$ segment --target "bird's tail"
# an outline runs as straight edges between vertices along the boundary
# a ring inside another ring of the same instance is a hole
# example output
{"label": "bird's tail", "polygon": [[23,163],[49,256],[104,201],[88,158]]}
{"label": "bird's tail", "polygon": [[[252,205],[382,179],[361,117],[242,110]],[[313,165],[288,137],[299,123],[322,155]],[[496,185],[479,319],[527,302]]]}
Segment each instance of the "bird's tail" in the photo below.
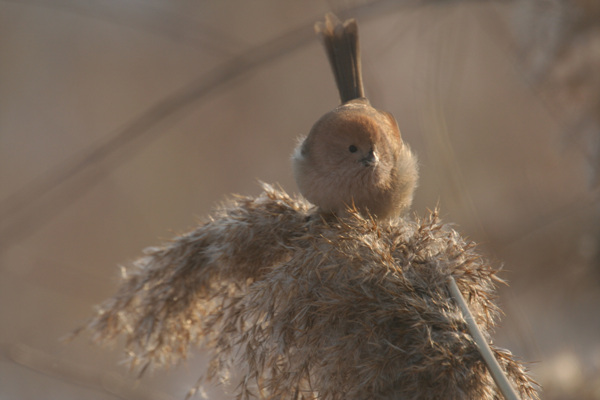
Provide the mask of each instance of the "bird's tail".
{"label": "bird's tail", "polygon": [[317,22],[315,25],[315,31],[321,38],[325,47],[336,81],[342,104],[357,98],[364,98],[364,93],[361,70],[360,53],[358,37],[358,27],[355,19],[346,20],[343,24],[332,12],[325,15],[325,22]]}

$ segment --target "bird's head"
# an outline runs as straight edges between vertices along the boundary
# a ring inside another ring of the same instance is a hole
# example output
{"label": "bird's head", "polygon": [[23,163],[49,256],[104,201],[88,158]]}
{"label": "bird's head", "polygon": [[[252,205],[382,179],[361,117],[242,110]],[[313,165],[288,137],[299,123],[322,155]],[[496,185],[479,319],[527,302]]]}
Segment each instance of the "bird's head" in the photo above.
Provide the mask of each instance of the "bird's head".
{"label": "bird's head", "polygon": [[405,155],[399,129],[394,118],[388,113],[379,111],[372,107],[366,99],[361,98],[346,103],[327,113],[315,123],[308,135],[297,148],[293,156],[294,172],[300,190],[307,199],[326,211],[340,212],[343,207],[353,204],[361,208],[368,208],[375,214],[375,205],[386,193],[390,192],[397,181],[399,158]]}

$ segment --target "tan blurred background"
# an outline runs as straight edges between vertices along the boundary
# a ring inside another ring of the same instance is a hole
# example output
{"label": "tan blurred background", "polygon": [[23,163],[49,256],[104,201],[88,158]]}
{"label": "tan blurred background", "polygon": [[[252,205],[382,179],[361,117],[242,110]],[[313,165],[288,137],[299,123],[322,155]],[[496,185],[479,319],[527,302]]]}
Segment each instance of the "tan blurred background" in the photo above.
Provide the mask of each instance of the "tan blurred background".
{"label": "tan blurred background", "polygon": [[[70,0],[0,0],[0,399],[182,399],[204,369],[201,350],[186,363],[169,371],[157,370],[139,380],[123,364],[122,346],[98,348],[85,336],[65,345],[61,339],[91,316],[94,306],[115,293],[119,266],[136,258],[142,250],[190,228],[230,193],[257,195],[260,181],[279,184],[289,192],[297,192],[288,159],[298,137],[307,132],[315,120],[338,103],[337,94],[325,55],[312,31],[312,24],[330,10],[359,19],[366,91],[375,106],[394,112],[405,138],[419,156],[422,176],[413,211],[422,215],[439,204],[443,218],[479,244],[482,252],[505,270],[502,275],[511,285],[500,289],[504,317],[494,340],[531,364],[532,374],[544,386],[543,399],[600,399],[600,274],[598,189],[594,182],[600,108],[596,103],[600,67],[583,69],[576,90],[553,70],[581,20],[559,0],[535,0],[546,14],[520,2],[458,1],[298,1]],[[206,390],[210,398],[227,398],[219,387]],[[574,7],[595,7],[592,2],[574,1]]]}

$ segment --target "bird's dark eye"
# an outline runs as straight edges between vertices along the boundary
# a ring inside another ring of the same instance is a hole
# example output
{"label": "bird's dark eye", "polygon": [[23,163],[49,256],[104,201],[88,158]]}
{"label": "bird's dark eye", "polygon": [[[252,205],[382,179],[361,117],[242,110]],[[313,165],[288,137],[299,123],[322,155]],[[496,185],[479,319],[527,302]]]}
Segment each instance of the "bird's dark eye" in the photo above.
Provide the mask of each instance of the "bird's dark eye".
{"label": "bird's dark eye", "polygon": [[355,145],[350,145],[349,148],[348,148],[351,153],[355,153],[358,149]]}

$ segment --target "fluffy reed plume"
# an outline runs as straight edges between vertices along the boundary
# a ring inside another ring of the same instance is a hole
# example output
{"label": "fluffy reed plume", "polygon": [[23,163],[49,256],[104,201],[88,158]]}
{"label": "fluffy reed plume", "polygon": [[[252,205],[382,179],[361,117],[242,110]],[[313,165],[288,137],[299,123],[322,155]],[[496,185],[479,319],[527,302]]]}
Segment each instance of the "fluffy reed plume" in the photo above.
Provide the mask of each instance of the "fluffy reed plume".
{"label": "fluffy reed plume", "polygon": [[[488,338],[499,311],[494,301],[495,272],[457,232],[440,222],[435,211],[426,220],[385,222],[365,218],[354,212],[344,219],[327,219],[312,213],[309,205],[267,185],[258,198],[236,197],[195,230],[177,238],[162,248],[152,248],[125,273],[122,285],[116,296],[104,303],[88,327],[101,342],[124,334],[133,365],[170,365],[186,357],[192,345],[202,344],[212,351],[212,360],[205,379],[226,382],[231,375],[239,376],[237,392],[238,398],[292,399],[496,399],[501,398],[471,338],[463,316],[449,294],[446,281],[451,274],[466,298],[479,326]],[[508,351],[494,348],[494,353],[524,400],[538,398],[531,380]]]}
{"label": "fluffy reed plume", "polygon": [[517,39],[520,45],[524,64],[544,96],[565,122],[566,127],[572,138],[578,138],[590,160],[595,182],[600,182],[600,0],[519,0],[515,15]]}

